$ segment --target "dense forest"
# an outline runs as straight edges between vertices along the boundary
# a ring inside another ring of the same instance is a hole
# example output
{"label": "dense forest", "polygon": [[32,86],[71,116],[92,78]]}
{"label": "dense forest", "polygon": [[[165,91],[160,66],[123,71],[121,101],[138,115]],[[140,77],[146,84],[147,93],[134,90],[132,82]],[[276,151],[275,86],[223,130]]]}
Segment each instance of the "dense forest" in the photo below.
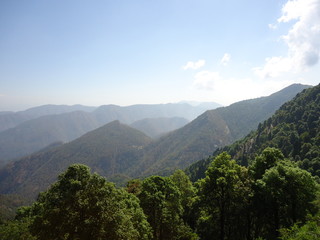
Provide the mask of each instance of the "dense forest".
{"label": "dense forest", "polygon": [[281,151],[275,148],[266,148],[260,155],[256,157],[249,167],[241,166],[225,152],[213,158],[206,172],[206,177],[192,184],[188,176],[181,170],[177,170],[169,177],[151,176],[142,180],[138,179],[129,181],[125,188],[117,188],[111,183],[97,174],[92,174],[87,166],[78,164],[70,166],[47,191],[40,194],[37,200],[30,206],[19,208],[15,220],[4,222],[0,225],[1,239],[160,239],[275,239],[297,239],[305,231],[304,237],[310,234],[310,238],[302,239],[317,239],[312,236],[319,236],[320,230],[317,226],[318,220],[317,214],[319,205],[318,198],[319,185],[314,177],[308,172],[298,167],[296,163],[285,159]]}
{"label": "dense forest", "polygon": [[29,206],[19,208],[14,219],[7,221],[3,219],[0,225],[0,239],[76,239],[144,239],[165,240],[169,239],[192,240],[200,239],[269,240],[277,239],[286,240],[303,240],[320,239],[320,197],[319,193],[320,131],[320,84],[299,94],[291,101],[285,104],[270,118],[259,125],[257,130],[232,145],[218,150],[211,156],[194,164],[185,171],[177,170],[169,176],[150,176],[143,179],[131,179],[125,187],[119,188],[96,173],[92,173],[89,167],[79,164],[74,164],[58,176],[58,180],[38,196],[37,200]]}
{"label": "dense forest", "polygon": [[[285,157],[295,162],[302,168],[309,171],[316,176],[320,177],[320,84],[318,86],[306,89],[299,93],[295,98],[281,106],[272,117],[259,124],[257,130],[252,132],[244,138],[231,145],[219,149],[214,152],[212,156],[216,156],[224,151],[228,152],[238,163],[245,166],[249,165],[251,160],[261,153],[267,147],[274,147],[281,150]],[[189,167],[187,171],[193,181],[204,177],[205,172],[211,161],[211,157],[197,162]]]}

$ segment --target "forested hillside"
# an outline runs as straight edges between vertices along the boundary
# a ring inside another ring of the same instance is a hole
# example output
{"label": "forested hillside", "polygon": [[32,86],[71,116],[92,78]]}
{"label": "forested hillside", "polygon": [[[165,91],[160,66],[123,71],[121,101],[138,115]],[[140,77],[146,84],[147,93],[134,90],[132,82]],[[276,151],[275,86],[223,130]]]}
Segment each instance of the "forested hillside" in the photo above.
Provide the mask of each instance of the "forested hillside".
{"label": "forested hillside", "polygon": [[[292,97],[300,89],[305,88],[305,86],[297,84],[288,87],[281,91],[270,96],[236,103],[230,106],[206,112],[187,125],[157,140],[153,141],[141,132],[118,122],[113,122],[91,132],[69,143],[36,153],[18,160],[8,165],[0,171],[0,193],[9,194],[20,194],[34,198],[38,192],[45,189],[55,180],[59,173],[67,168],[70,164],[79,163],[86,164],[103,176],[118,183],[122,183],[131,178],[146,176],[156,174],[168,175],[178,168],[183,169],[194,162],[208,155],[215,149],[233,141],[233,133],[238,133],[248,116],[255,116],[255,120],[250,121],[252,129],[259,119],[263,119],[272,111],[276,111],[275,107],[285,99]],[[83,112],[74,112],[65,115],[64,127],[66,131],[57,131],[54,124],[50,129],[55,129],[54,134],[71,134],[91,125],[73,124],[69,125],[68,116],[76,114],[87,119]],[[239,126],[227,125],[227,121],[222,116],[227,116],[239,120]],[[9,134],[6,138],[8,142],[3,139],[3,144],[0,148],[5,153],[5,147],[16,138]],[[47,119],[47,124],[42,125],[40,120],[35,128],[45,130],[51,119]],[[32,145],[32,139],[42,139],[38,134],[28,141]],[[92,124],[93,119],[89,117],[87,122]],[[27,141],[23,137],[21,141]],[[30,126],[26,129],[32,130]],[[51,135],[46,133],[46,137]],[[20,140],[16,139],[19,144]]]}
{"label": "forested hillside", "polygon": [[142,156],[142,151],[145,146],[151,142],[151,138],[137,130],[120,123],[119,121],[115,121],[86,134],[74,141],[60,146],[51,148],[47,151],[42,151],[34,155],[23,158],[20,160],[9,164],[4,168],[0,170],[0,192],[8,194],[15,193],[29,198],[34,199],[39,192],[42,191],[55,181],[59,173],[65,170],[70,164],[79,163],[90,165],[92,169],[100,174],[109,178],[115,177],[121,175],[120,180],[124,181],[128,180],[127,173],[130,169],[134,167]]}
{"label": "forested hillside", "polygon": [[[224,151],[226,151],[242,165],[246,166],[254,159],[256,155],[261,153],[266,147],[275,147],[280,149],[286,157],[298,163],[302,168],[307,170],[316,176],[320,176],[320,89],[320,85],[305,90],[299,94],[292,100],[286,103],[271,117],[262,123],[259,124],[258,128],[243,139],[229,146],[217,150],[213,155],[215,156]],[[198,162],[192,165],[189,170],[193,180],[203,177],[205,170],[209,164],[210,159],[206,159]]]}
{"label": "forested hillside", "polygon": [[171,171],[176,168],[183,169],[202,158],[208,157],[214,150],[232,143],[247,135],[251,131],[255,129],[259,123],[265,120],[273,114],[281,105],[295,97],[298,93],[309,86],[298,84],[293,84],[269,96],[238,102],[226,107],[219,108],[212,110],[206,112],[182,128],[171,133],[146,147],[144,158],[140,165],[135,167],[135,173],[132,175],[148,175],[158,173],[164,174]]}
{"label": "forested hillside", "polygon": [[[305,90],[283,106],[270,118],[259,125],[258,129],[234,144],[218,150],[210,157],[191,166],[187,171],[192,178],[197,180],[194,184],[181,169],[166,177],[156,176],[130,180],[124,188],[118,188],[97,174],[92,174],[89,168],[83,165],[73,164],[60,174],[56,182],[50,185],[45,192],[41,193],[35,202],[29,206],[18,209],[15,219],[3,222],[0,226],[0,234],[6,239],[14,239],[16,235],[28,240],[37,239],[142,239],[165,240],[170,239],[201,240],[250,240],[259,239],[272,240],[276,239],[285,240],[318,239],[320,231],[319,220],[319,178],[311,175],[318,175],[319,117],[320,85]],[[127,156],[139,155],[151,140],[140,132],[117,122],[113,122],[67,145],[65,156],[78,152],[77,158],[86,164],[93,160],[88,157],[95,151],[101,152],[100,143],[106,147],[106,152],[110,151],[109,159],[114,159],[109,163],[130,172],[134,164]],[[22,161],[20,175],[10,175],[10,167],[2,177],[7,178],[7,185],[17,179],[24,184],[28,182],[24,171],[28,165],[28,161]],[[46,162],[41,163],[36,174],[47,168],[54,170],[51,164],[57,161],[66,165],[61,159],[68,159],[58,154]],[[131,147],[133,151],[121,156],[120,146]],[[111,138],[118,139],[115,145],[105,145]],[[34,190],[26,188],[20,193],[26,195]],[[98,165],[108,163],[99,159],[94,160]],[[43,183],[47,176],[43,175],[37,181]],[[1,211],[5,213],[7,209],[1,207]],[[33,187],[42,185],[31,183]],[[68,152],[74,147],[77,151]],[[10,199],[9,195],[1,199]],[[47,159],[43,151],[43,159]]]}
{"label": "forested hillside", "polygon": [[[193,185],[186,174],[182,170],[178,170],[168,177],[151,176],[142,180],[138,179],[131,180],[125,188],[118,189],[104,178],[96,174],[92,174],[89,168],[83,165],[72,165],[58,177],[57,182],[53,183],[45,192],[41,193],[37,199],[32,205],[20,208],[17,212],[15,220],[0,223],[0,233],[3,239],[16,239],[20,236],[27,240],[36,239],[77,239],[81,240],[92,239],[98,240],[107,239],[117,240],[126,239],[165,240],[169,239],[200,240],[242,240],[261,239],[272,240],[277,239],[288,240],[298,240],[302,233],[316,237],[320,230],[317,226],[317,212],[319,208],[318,195],[319,185],[311,174],[284,158],[283,154],[276,148],[267,148],[260,154],[248,168],[239,165],[225,152],[212,159],[204,177]],[[301,239],[318,239],[313,237]]]}

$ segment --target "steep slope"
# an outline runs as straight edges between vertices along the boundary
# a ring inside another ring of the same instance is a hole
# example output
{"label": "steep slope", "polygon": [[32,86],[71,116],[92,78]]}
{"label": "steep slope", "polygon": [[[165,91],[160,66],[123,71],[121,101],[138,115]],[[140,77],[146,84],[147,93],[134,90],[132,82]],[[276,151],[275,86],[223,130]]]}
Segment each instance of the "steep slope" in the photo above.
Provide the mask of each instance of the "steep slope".
{"label": "steep slope", "polygon": [[130,126],[139,130],[143,132],[147,135],[153,138],[157,138],[167,133],[182,127],[188,123],[189,121],[184,118],[174,117],[172,118],[148,118],[140,120],[137,121],[131,124]]}
{"label": "steep slope", "polygon": [[[224,146],[234,141],[235,137],[239,134],[239,130],[248,126],[239,125],[246,123],[242,118],[255,115],[255,120],[250,122],[254,129],[254,124],[258,125],[258,121],[262,121],[285,99],[276,94],[272,94],[271,96],[237,103],[225,108],[206,112],[187,125],[153,142],[145,135],[139,131],[117,122],[113,122],[103,127],[93,131],[67,144],[38,153],[7,165],[0,173],[0,193],[18,193],[22,194],[35,193],[52,183],[59,172],[63,171],[68,165],[77,162],[87,164],[94,170],[107,177],[115,177],[119,174],[131,177],[137,177],[160,172],[163,174],[176,168],[184,168],[198,160],[206,157],[219,147]],[[294,85],[280,92],[284,93],[291,92],[287,97],[293,97],[302,85]],[[226,115],[238,119],[239,126],[232,126],[229,119],[225,119]]]}
{"label": "steep slope", "polygon": [[31,198],[35,197],[38,192],[42,191],[52,183],[60,173],[66,169],[70,164],[77,163],[81,163],[90,166],[92,170],[104,176],[111,177],[118,174],[126,174],[128,170],[132,168],[141,157],[145,146],[150,143],[151,139],[139,131],[128,126],[122,124],[118,121],[114,121],[102,127],[90,132],[79,138],[67,144],[62,145],[47,151],[41,152],[11,163],[0,171],[0,193],[5,194],[16,193]]}
{"label": "steep slope", "polygon": [[161,171],[166,171],[176,167],[184,168],[198,160],[206,157],[218,148],[230,144],[244,136],[257,127],[259,123],[263,121],[273,114],[283,103],[290,100],[299,92],[309,86],[298,84],[294,84],[278,92],[266,97],[243,101],[233,104],[229,106],[212,110],[206,112],[184,127],[173,132],[147,147],[144,160],[141,165],[133,169],[135,175],[143,174],[144,175],[152,174]]}
{"label": "steep slope", "polygon": [[[271,117],[259,125],[256,131],[251,133],[243,139],[231,145],[218,150],[213,154],[216,155],[224,151],[226,151],[242,164],[247,165],[256,155],[261,153],[267,147],[275,147],[280,149],[284,154],[288,158],[299,163],[301,167],[309,171],[315,175],[320,176],[320,85],[305,90],[290,101],[281,106],[279,110]],[[188,171],[194,180],[203,177],[205,170],[209,163],[209,159],[200,161],[190,166]]]}

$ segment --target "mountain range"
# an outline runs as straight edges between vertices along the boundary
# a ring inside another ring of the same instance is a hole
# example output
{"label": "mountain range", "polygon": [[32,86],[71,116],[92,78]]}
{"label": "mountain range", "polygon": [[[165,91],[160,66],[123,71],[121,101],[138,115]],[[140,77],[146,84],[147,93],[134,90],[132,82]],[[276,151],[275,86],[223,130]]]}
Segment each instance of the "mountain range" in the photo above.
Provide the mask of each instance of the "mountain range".
{"label": "mountain range", "polygon": [[[0,126],[2,126],[2,131],[0,131],[0,166],[11,160],[27,155],[40,150],[50,145],[55,142],[69,142],[81,136],[86,133],[115,120],[118,120],[126,124],[134,124],[137,128],[154,137],[159,136],[182,126],[208,109],[206,107],[217,105],[213,103],[204,105],[192,106],[186,103],[177,103],[174,104],[135,105],[124,107],[113,105],[106,105],[95,108],[78,105],[72,106],[62,106],[49,105],[33,108],[25,111],[14,113],[4,113],[0,114]],[[141,124],[148,124],[150,126],[147,130],[146,125],[141,128]],[[177,121],[176,117],[187,119]],[[136,122],[148,118],[142,123]]]}
{"label": "mountain range", "polygon": [[95,107],[91,107],[80,105],[66,106],[68,105],[45,105],[41,106],[28,109],[23,111],[15,112],[0,112],[0,132],[4,131],[8,129],[13,128],[26,121],[34,119],[40,117],[48,115],[54,115],[76,111],[91,112],[95,109],[97,109]]}
{"label": "mountain range", "polygon": [[0,171],[0,194],[15,193],[34,198],[38,192],[47,188],[56,178],[59,173],[64,170],[72,163],[83,163],[89,166],[95,171],[112,180],[125,180],[129,178],[149,175],[157,173],[165,174],[177,168],[184,168],[197,161],[206,157],[218,148],[227,145],[244,136],[257,127],[259,123],[271,116],[283,103],[292,99],[296,94],[309,86],[295,84],[269,96],[240,102],[229,106],[205,112],[188,124],[164,136],[157,140],[153,140],[142,132],[118,121],[111,122],[69,143],[52,147],[10,163]]}
{"label": "mountain range", "polygon": [[[320,85],[306,89],[300,93],[292,100],[284,104],[278,109],[274,115],[259,124],[256,130],[247,135],[246,137],[232,144],[216,150],[213,156],[216,156],[222,152],[226,152],[241,164],[246,166],[267,147],[274,147],[280,149],[284,156],[292,161],[296,162],[300,167],[307,170],[315,176],[320,177]],[[191,165],[187,170],[193,181],[205,177],[205,172],[211,161],[211,157],[197,162]]]}
{"label": "mountain range", "polygon": [[298,93],[309,86],[295,84],[286,88],[267,97],[263,97],[255,99],[247,100],[235,103],[227,107],[223,107],[207,111],[185,126],[170,133],[164,137],[146,147],[146,153],[141,165],[137,166],[134,175],[147,175],[169,171],[175,168],[185,168],[196,161],[206,157],[214,152],[218,148],[228,145],[241,138],[257,127],[259,123],[271,116],[283,103],[290,100]]}

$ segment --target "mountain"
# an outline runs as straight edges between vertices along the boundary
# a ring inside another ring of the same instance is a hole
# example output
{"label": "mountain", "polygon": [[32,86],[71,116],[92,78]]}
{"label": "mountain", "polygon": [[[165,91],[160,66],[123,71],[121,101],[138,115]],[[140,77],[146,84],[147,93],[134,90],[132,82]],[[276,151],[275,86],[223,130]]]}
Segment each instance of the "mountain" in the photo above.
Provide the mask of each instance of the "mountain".
{"label": "mountain", "polygon": [[186,103],[190,105],[200,107],[204,109],[215,109],[219,107],[222,107],[222,105],[218,103],[212,102],[206,102],[190,101],[182,101],[178,103],[186,104],[184,103]]}
{"label": "mountain", "polygon": [[141,161],[141,165],[136,166],[132,171],[137,171],[132,175],[147,175],[156,173],[160,171],[165,172],[174,168],[184,168],[200,159],[205,158],[218,148],[230,144],[244,136],[257,127],[259,123],[271,116],[283,103],[290,100],[298,93],[309,86],[299,84],[295,84],[286,88],[267,97],[263,97],[255,99],[247,100],[235,103],[229,106],[215,109],[206,112],[185,126],[169,134],[148,146],[146,150],[145,158]]}
{"label": "mountain", "polygon": [[[214,156],[224,151],[228,152],[236,160],[243,165],[248,165],[248,163],[263,151],[267,147],[275,147],[280,149],[286,157],[296,162],[303,168],[315,175],[320,177],[320,84],[318,86],[304,90],[293,99],[280,107],[273,116],[258,125],[257,129],[244,138],[233,144],[217,150],[214,154]],[[204,177],[204,173],[211,160],[207,159],[197,162],[189,167],[188,171],[194,180]]]}
{"label": "mountain", "polygon": [[24,122],[14,128],[9,129],[0,133],[0,165],[5,163],[10,159],[18,158],[37,151],[55,142],[67,142],[77,138],[86,133],[98,127],[99,126],[95,120],[91,115],[85,112],[78,111],[76,112],[66,113],[62,114],[45,116]]}
{"label": "mountain", "polygon": [[[294,85],[267,97],[244,101],[222,108],[206,112],[185,126],[166,135],[154,141],[138,130],[115,121],[90,132],[71,142],[39,152],[10,163],[0,171],[0,193],[10,194],[12,193],[33,196],[54,181],[59,173],[65,170],[67,166],[73,163],[82,163],[90,166],[93,170],[110,179],[124,179],[130,177],[139,177],[157,173],[165,174],[176,168],[184,168],[198,160],[206,157],[219,147],[225,146],[239,136],[242,129],[252,130],[247,126],[241,126],[248,117],[252,116],[256,120],[248,121],[253,129],[261,121],[265,120],[285,99],[282,94],[289,98],[293,98],[297,91],[306,87],[302,85]],[[238,120],[239,125],[235,125],[235,120],[226,119],[226,115]]]}
{"label": "mountain", "polygon": [[26,121],[40,117],[48,115],[62,114],[65,113],[77,111],[92,112],[95,108],[96,107],[91,107],[80,105],[75,105],[71,106],[65,105],[44,105],[42,106],[36,107],[28,109],[24,111],[14,112],[0,112],[0,132],[4,131],[11,128],[15,127],[20,124]]}
{"label": "mountain", "polygon": [[[198,108],[187,104],[156,104],[152,105],[135,105],[124,107],[113,105],[109,105],[101,106],[97,108],[87,107],[79,105],[69,106],[63,106],[48,105],[30,109],[19,113],[0,116],[0,122],[5,119],[13,125],[20,121],[21,123],[14,127],[0,132],[0,167],[9,161],[35,152],[57,141],[69,142],[77,138],[86,133],[112,121],[117,120],[127,124],[146,118],[164,118],[179,117],[192,119],[204,112],[202,107]],[[85,111],[73,111],[77,109],[87,110]],[[25,120],[29,118],[34,118],[30,120]],[[48,115],[41,116],[44,114],[52,114]],[[7,123],[6,126],[11,125]]]}
{"label": "mountain", "polygon": [[143,132],[152,138],[157,138],[167,133],[182,127],[188,123],[189,121],[184,118],[174,117],[172,118],[148,118],[140,120],[137,121],[131,124],[130,126],[139,130]]}
{"label": "mountain", "polygon": [[109,122],[114,120],[118,120],[126,124],[131,124],[136,121],[147,118],[165,118],[180,117],[184,118],[188,120],[192,120],[201,114],[208,109],[201,107],[193,106],[189,104],[185,103],[170,103],[166,104],[141,104],[123,107],[115,105],[107,105],[101,106],[93,112],[94,117],[96,118],[98,122]]}
{"label": "mountain", "polygon": [[104,176],[115,177],[120,174],[126,175],[128,171],[137,163],[142,156],[144,147],[151,142],[151,139],[139,131],[126,125],[122,124],[118,121],[114,121],[86,134],[83,136],[67,144],[31,155],[20,160],[9,164],[4,168],[0,170],[0,193],[4,194],[16,193],[25,197],[34,198],[38,192],[43,190],[56,180],[58,174],[65,170],[70,164],[77,163],[85,164],[91,167],[92,170]]}

